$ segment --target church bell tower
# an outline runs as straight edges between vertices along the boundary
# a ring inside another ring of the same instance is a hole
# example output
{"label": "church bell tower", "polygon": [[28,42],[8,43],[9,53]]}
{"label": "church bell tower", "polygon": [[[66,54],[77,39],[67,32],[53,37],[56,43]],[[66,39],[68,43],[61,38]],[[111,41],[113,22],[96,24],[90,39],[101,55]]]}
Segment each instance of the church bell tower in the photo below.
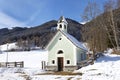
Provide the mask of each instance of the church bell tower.
{"label": "church bell tower", "polygon": [[57,30],[60,30],[67,33],[67,26],[68,24],[65,18],[63,17],[65,16],[61,16],[59,20],[58,21],[57,26]]}

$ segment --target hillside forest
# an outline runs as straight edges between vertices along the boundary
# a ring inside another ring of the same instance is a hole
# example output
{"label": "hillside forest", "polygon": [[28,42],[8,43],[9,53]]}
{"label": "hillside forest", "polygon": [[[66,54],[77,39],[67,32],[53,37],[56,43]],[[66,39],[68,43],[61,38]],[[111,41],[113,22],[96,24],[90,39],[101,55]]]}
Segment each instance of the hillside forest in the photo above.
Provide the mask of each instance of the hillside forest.
{"label": "hillside forest", "polygon": [[83,41],[87,42],[89,47],[91,48],[89,49],[95,53],[98,52],[102,52],[108,49],[109,48],[114,48],[115,52],[118,53],[119,53],[120,47],[120,0],[109,0],[104,3],[102,11],[101,9],[97,3],[93,2],[88,2],[88,3],[84,10],[82,17],[83,21],[86,21],[87,22],[82,29],[82,35]]}

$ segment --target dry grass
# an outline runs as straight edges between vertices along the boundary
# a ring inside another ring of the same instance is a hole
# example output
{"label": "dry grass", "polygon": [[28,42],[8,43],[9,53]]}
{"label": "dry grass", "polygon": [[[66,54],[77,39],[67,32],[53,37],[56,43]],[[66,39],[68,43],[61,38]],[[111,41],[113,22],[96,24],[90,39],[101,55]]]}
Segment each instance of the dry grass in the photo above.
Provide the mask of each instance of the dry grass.
{"label": "dry grass", "polygon": [[82,75],[82,73],[76,73],[68,72],[60,71],[62,72],[57,72],[49,73],[37,74],[38,75]]}
{"label": "dry grass", "polygon": [[82,73],[75,73],[69,72],[65,72],[61,71],[63,72],[56,72],[53,74],[60,75],[82,75]]}
{"label": "dry grass", "polygon": [[112,53],[113,54],[115,54],[120,55],[120,50],[116,50],[114,49]]}
{"label": "dry grass", "polygon": [[26,80],[31,80],[31,77],[28,75],[25,74],[23,75],[24,74],[18,76],[24,77]]}
{"label": "dry grass", "polygon": [[74,77],[71,77],[66,80],[70,80]]}
{"label": "dry grass", "polygon": [[[70,77],[66,80],[71,80],[75,77]],[[77,78],[74,80],[81,80],[81,78]]]}

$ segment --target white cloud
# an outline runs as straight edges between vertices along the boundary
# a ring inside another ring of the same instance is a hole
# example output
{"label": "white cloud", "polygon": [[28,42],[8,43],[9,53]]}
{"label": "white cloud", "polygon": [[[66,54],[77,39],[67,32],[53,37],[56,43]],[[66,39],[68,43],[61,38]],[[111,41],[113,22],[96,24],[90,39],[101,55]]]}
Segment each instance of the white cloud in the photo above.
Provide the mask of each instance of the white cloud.
{"label": "white cloud", "polygon": [[8,15],[2,12],[0,12],[0,28],[6,28],[4,27],[11,28],[17,26],[23,27],[21,26],[27,26],[25,24],[19,21]]}
{"label": "white cloud", "polygon": [[[32,1],[28,0],[11,0],[13,1],[7,0],[0,0],[0,28],[7,27],[12,28],[10,27],[20,26],[21,26],[21,27],[25,25],[26,26],[27,24],[27,27],[35,26],[39,24],[40,24],[41,20],[42,22],[44,21],[46,17],[43,16],[48,16],[48,14],[49,10],[50,10],[48,6],[49,6],[50,2],[49,4],[50,1],[46,0],[30,0]],[[46,12],[45,10],[47,9],[48,11]],[[46,14],[47,12],[47,15],[44,15]],[[45,14],[43,14],[44,12]]]}

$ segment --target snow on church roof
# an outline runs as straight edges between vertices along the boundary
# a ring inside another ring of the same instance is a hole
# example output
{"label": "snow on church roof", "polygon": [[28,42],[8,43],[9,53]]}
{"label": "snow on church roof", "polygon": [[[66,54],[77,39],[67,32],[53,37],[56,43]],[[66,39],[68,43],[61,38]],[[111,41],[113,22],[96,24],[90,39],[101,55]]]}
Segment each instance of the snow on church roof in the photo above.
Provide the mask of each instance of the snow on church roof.
{"label": "snow on church roof", "polygon": [[83,45],[84,44],[80,42],[71,35],[62,31],[59,32],[62,32],[74,45],[82,49],[87,50],[87,48]]}

